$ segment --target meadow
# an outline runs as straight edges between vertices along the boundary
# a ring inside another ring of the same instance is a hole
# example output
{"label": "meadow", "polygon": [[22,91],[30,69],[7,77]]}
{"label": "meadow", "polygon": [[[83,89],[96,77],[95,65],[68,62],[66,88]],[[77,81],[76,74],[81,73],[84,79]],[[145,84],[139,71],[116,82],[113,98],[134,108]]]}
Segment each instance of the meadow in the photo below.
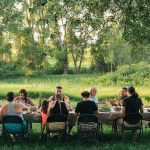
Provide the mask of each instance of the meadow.
{"label": "meadow", "polygon": [[[5,79],[0,81],[0,99],[5,99],[5,96],[8,91],[12,91],[16,93],[14,94],[17,95],[20,89],[24,88],[27,90],[28,94],[29,97],[33,98],[33,99],[36,104],[38,103],[37,98],[49,98],[49,96],[54,95],[55,91],[55,87],[59,85],[63,87],[64,94],[68,95],[70,97],[71,101],[74,105],[77,101],[81,100],[81,95],[80,97],[81,92],[85,90],[89,90],[93,87],[96,87],[98,90],[97,95],[99,99],[99,100],[103,100],[107,98],[113,98],[118,97],[119,91],[123,86],[129,86],[134,84],[122,85],[117,85],[113,84],[105,85],[105,83],[101,82],[101,78],[104,77],[100,74],[85,74],[83,75],[52,75],[40,77],[26,77],[22,77],[14,79]],[[150,100],[150,93],[149,86],[140,85],[136,85],[138,86],[135,86],[137,91],[141,97],[145,99]]]}
{"label": "meadow", "polygon": [[[100,82],[101,74],[94,74],[90,75],[68,75],[67,76],[63,75],[54,75],[39,77],[31,77],[10,79],[0,80],[0,98],[5,104],[5,96],[8,91],[14,91],[16,96],[21,88],[25,88],[28,92],[28,96],[33,99],[34,103],[38,105],[38,98],[47,98],[52,95],[54,95],[55,87],[59,85],[64,88],[64,94],[68,95],[74,108],[75,108],[77,102],[81,100],[80,93],[84,90],[90,90],[91,87],[97,87],[98,91],[97,95],[99,100],[103,100],[107,98],[113,98],[118,97],[119,90],[121,89],[122,85],[115,85],[111,84],[106,86],[104,83]],[[137,143],[132,143],[130,138],[130,134],[126,137],[128,137],[125,143],[122,143],[119,136],[115,136],[111,131],[111,126],[107,125],[104,125],[104,135],[103,140],[100,140],[100,142],[76,142],[76,126],[72,130],[73,136],[69,138],[68,143],[60,142],[54,140],[48,142],[39,140],[40,124],[34,124],[33,127],[31,142],[27,141],[23,146],[19,144],[15,145],[8,141],[5,144],[0,135],[0,150],[20,150],[23,148],[24,150],[33,149],[42,150],[46,149],[55,150],[65,150],[74,149],[80,150],[84,149],[91,150],[102,149],[106,150],[110,149],[113,150],[117,150],[121,149],[124,150],[128,150],[132,149],[133,150],[137,149],[141,150],[150,149],[149,138],[150,140],[150,129],[144,130],[144,141],[140,142],[137,138]],[[137,85],[136,88],[139,94],[143,99],[150,100],[150,91],[148,86],[142,86]]]}

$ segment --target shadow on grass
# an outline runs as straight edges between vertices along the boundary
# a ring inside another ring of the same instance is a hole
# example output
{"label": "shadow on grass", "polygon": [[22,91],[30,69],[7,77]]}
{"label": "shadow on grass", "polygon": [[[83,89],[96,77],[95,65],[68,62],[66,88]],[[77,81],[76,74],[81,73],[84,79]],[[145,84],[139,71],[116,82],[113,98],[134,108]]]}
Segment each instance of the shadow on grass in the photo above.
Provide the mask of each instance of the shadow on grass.
{"label": "shadow on grass", "polygon": [[33,132],[33,133],[30,141],[27,141],[23,144],[14,144],[8,139],[4,142],[1,136],[0,139],[0,150],[30,150],[28,149],[37,150],[42,150],[46,149],[53,150],[72,150],[70,149],[79,150],[85,150],[83,149],[90,150],[95,150],[99,149],[106,150],[135,150],[139,149],[142,150],[146,150],[150,149],[150,145],[149,141],[150,137],[150,129],[147,129],[144,133],[144,141],[140,142],[139,138],[135,143],[132,143],[131,138],[131,134],[129,133],[127,133],[125,142],[121,142],[120,137],[119,135],[115,136],[112,132],[111,134],[111,130],[110,126],[104,126],[104,133],[103,140],[98,141],[78,141],[77,138],[76,131],[74,128],[73,132],[73,136],[71,136],[67,142],[61,141],[56,140],[58,139],[50,139],[47,143],[46,139],[40,140],[39,141],[39,136],[40,126],[35,124],[34,123]]}

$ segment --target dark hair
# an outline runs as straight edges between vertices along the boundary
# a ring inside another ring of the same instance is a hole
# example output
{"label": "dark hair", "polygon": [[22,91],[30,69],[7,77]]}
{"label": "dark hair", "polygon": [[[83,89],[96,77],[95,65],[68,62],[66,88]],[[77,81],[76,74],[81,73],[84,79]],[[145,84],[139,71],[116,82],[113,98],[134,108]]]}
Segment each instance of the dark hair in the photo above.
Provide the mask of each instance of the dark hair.
{"label": "dark hair", "polygon": [[127,88],[125,87],[121,88],[126,91],[127,91]]}
{"label": "dark hair", "polygon": [[134,97],[138,98],[138,94],[136,92],[135,88],[132,86],[128,88],[128,92]]}
{"label": "dark hair", "polygon": [[62,89],[62,87],[61,86],[57,86],[56,89]]}
{"label": "dark hair", "polygon": [[6,96],[7,100],[10,102],[14,100],[14,93],[12,92],[8,92]]}
{"label": "dark hair", "polygon": [[84,97],[89,98],[90,94],[90,92],[86,91],[85,91],[81,93],[81,96]]}
{"label": "dark hair", "polygon": [[25,103],[27,103],[27,93],[25,89],[21,89],[19,92],[20,93],[18,94],[23,93],[25,97]]}
{"label": "dark hair", "polygon": [[41,109],[41,111],[46,114],[47,114],[48,106],[49,103],[48,102],[45,98],[42,102]]}

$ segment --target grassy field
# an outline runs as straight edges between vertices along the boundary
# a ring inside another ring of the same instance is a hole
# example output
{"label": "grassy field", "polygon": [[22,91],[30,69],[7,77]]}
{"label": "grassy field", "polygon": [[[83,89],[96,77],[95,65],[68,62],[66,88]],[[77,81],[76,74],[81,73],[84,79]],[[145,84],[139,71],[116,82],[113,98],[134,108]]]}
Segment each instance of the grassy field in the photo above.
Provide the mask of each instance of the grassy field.
{"label": "grassy field", "polygon": [[[29,95],[33,99],[36,104],[39,104],[37,99],[40,95],[41,98],[47,98],[54,94],[55,88],[57,85],[63,86],[65,94],[69,96],[74,107],[75,107],[77,102],[81,99],[80,93],[84,90],[90,90],[90,88],[94,86],[97,87],[99,100],[102,100],[106,98],[111,98],[118,97],[119,89],[120,91],[121,86],[117,86],[113,85],[107,86],[107,87],[99,81],[100,74],[93,75],[83,75],[77,76],[73,75],[63,76],[49,76],[41,78],[27,78],[9,79],[0,81],[0,98],[6,103],[5,96],[8,91],[13,91],[17,95],[19,90],[24,87],[28,91]],[[32,138],[30,142],[24,145],[14,145],[8,141],[6,145],[0,135],[0,150],[20,150],[23,148],[24,150],[33,149],[42,150],[46,149],[55,150],[71,150],[69,149],[81,150],[85,149],[90,150],[102,149],[107,150],[111,149],[112,150],[133,150],[137,149],[141,150],[150,149],[149,138],[150,140],[150,129],[147,129],[144,133],[144,140],[141,144],[138,139],[136,143],[132,143],[129,135],[127,139],[125,144],[120,141],[119,134],[117,137],[111,133],[111,126],[105,125],[104,128],[104,136],[103,141],[91,143],[81,142],[76,142],[76,127],[73,128],[73,136],[69,140],[67,144],[62,142],[53,141],[49,141],[49,144],[44,141],[39,141],[40,124],[34,124],[33,129]],[[150,100],[150,92],[149,87],[139,86],[135,86],[140,96],[145,99]]]}
{"label": "grassy field", "polygon": [[[118,97],[119,89],[120,91],[121,86],[117,86],[113,85],[107,86],[107,87],[99,81],[100,74],[94,74],[90,75],[79,75],[77,76],[73,75],[69,75],[65,76],[61,75],[49,76],[41,78],[23,78],[13,79],[1,80],[0,83],[0,99],[4,99],[7,92],[9,91],[13,91],[17,95],[19,91],[21,88],[25,88],[28,92],[30,94],[28,94],[31,98],[35,99],[35,103],[37,103],[36,99],[40,96],[42,98],[48,98],[49,96],[53,95],[55,91],[55,87],[59,85],[63,87],[64,89],[64,93],[69,96],[72,102],[75,103],[81,99],[80,93],[84,90],[90,90],[90,88],[94,86],[97,87],[98,91],[97,95],[99,98],[99,100],[104,100],[102,99],[109,98]],[[136,86],[136,88],[140,96],[145,99],[150,99],[150,92],[149,87],[140,86]]]}
{"label": "grassy field", "polygon": [[88,142],[84,141],[77,141],[76,136],[76,127],[74,127],[73,132],[73,136],[69,138],[68,142],[67,143],[60,141],[62,142],[57,141],[56,139],[46,142],[46,140],[40,141],[38,137],[39,137],[40,125],[36,124],[34,124],[33,127],[33,131],[32,136],[30,141],[27,141],[23,144],[14,144],[8,139],[5,143],[3,140],[1,136],[0,137],[0,150],[23,150],[21,149],[28,150],[33,149],[38,150],[42,150],[46,149],[53,150],[68,150],[72,149],[77,150],[84,150],[82,149],[91,150],[96,150],[100,149],[105,150],[129,150],[137,150],[135,149],[142,150],[148,150],[150,149],[150,145],[149,141],[150,137],[150,129],[145,130],[144,133],[144,140],[142,143],[137,137],[137,141],[134,143],[132,143],[131,136],[130,132],[126,134],[126,138],[125,142],[121,142],[119,135],[114,135],[111,131],[111,126],[105,125],[104,128],[104,133],[103,140],[97,141],[99,142],[94,141]]}

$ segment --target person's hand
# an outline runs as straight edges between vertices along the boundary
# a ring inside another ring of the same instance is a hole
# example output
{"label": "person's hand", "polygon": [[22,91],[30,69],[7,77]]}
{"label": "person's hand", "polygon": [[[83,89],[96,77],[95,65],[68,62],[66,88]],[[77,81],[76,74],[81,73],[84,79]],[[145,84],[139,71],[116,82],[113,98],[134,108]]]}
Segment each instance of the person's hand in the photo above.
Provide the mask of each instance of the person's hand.
{"label": "person's hand", "polygon": [[30,104],[26,104],[26,106],[30,108],[32,106]]}
{"label": "person's hand", "polygon": [[52,101],[50,104],[50,107],[51,109],[55,107],[56,101]]}

